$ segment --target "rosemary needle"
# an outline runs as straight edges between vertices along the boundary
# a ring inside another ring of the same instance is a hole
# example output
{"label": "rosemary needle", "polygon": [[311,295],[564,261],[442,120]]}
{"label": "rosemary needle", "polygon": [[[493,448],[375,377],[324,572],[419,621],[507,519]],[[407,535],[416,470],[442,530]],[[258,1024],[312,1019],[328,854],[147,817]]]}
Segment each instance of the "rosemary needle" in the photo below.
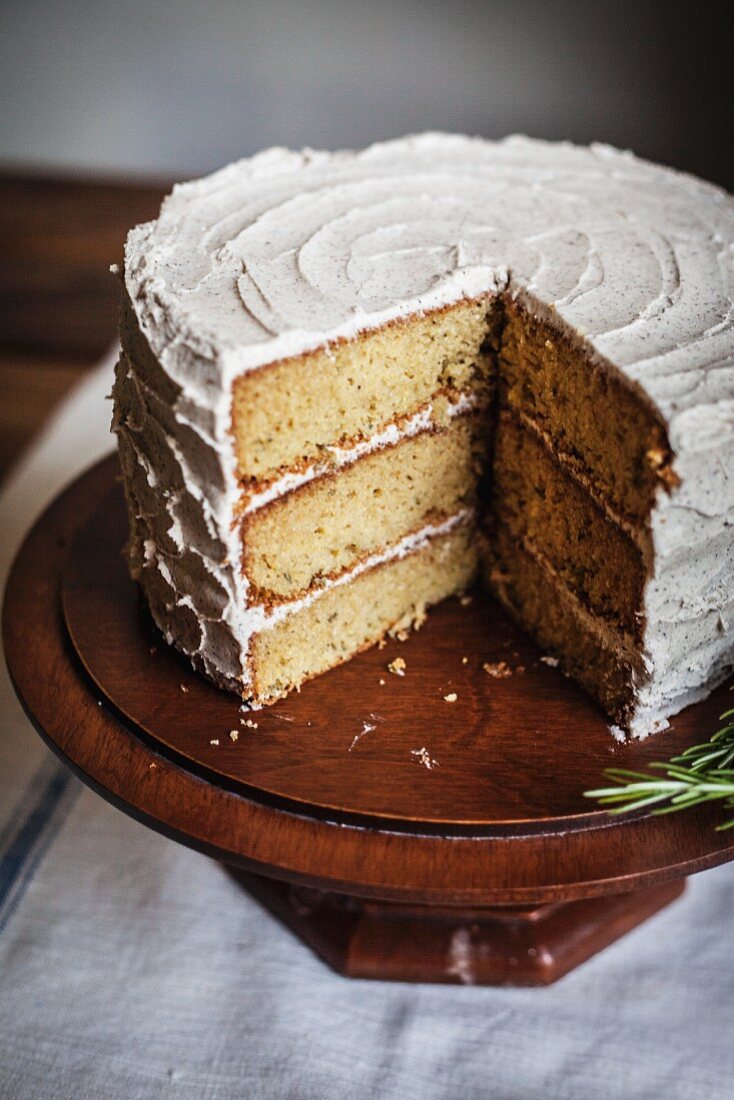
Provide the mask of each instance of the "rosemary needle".
{"label": "rosemary needle", "polygon": [[[692,746],[668,761],[651,763],[649,772],[639,772],[617,768],[606,769],[605,774],[616,785],[585,792],[585,797],[597,799],[601,805],[610,806],[610,812],[617,814],[654,805],[653,814],[663,814],[682,810],[713,801],[721,801],[723,810],[734,810],[734,708],[719,716],[725,724],[706,742]],[[734,827],[734,816],[716,826],[720,831]]]}

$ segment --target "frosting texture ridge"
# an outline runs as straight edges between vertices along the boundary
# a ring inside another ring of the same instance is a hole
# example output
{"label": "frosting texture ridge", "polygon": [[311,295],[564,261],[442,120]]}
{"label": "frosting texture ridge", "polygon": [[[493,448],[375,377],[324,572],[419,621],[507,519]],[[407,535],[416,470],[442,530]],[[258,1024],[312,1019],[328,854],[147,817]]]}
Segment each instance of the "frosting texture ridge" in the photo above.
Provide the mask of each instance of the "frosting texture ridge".
{"label": "frosting texture ridge", "polygon": [[[127,283],[134,301],[145,301],[150,330],[160,348],[173,332],[196,352],[227,353],[241,372],[408,314],[511,283],[547,307],[645,390],[666,416],[705,399],[734,398],[734,318],[732,309],[734,210],[730,196],[708,184],[602,145],[582,148],[515,137],[496,143],[454,135],[427,134],[377,145],[358,153],[291,152],[276,149],[231,165],[202,180],[177,186],[163,205],[159,220],[131,232],[126,257]],[[207,384],[189,362],[188,383]]]}

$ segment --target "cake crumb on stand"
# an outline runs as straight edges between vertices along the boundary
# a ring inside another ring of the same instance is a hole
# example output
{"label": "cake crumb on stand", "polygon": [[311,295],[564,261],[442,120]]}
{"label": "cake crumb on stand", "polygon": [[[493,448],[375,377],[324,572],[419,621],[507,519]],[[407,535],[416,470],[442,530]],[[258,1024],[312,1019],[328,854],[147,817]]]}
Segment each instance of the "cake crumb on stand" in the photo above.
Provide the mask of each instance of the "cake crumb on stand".
{"label": "cake crumb on stand", "polygon": [[352,752],[361,739],[367,734],[374,731],[376,728],[376,724],[366,721],[364,721],[362,728],[358,733],[356,733],[349,747],[349,752]]}
{"label": "cake crumb on stand", "polygon": [[437,760],[431,757],[426,747],[424,746],[419,749],[411,750],[411,754],[416,760],[416,762],[422,765],[429,770],[440,766]]}
{"label": "cake crumb on stand", "polygon": [[495,663],[486,662],[482,665],[483,671],[491,677],[495,679],[507,679],[513,675],[513,671],[506,661],[493,662]]}

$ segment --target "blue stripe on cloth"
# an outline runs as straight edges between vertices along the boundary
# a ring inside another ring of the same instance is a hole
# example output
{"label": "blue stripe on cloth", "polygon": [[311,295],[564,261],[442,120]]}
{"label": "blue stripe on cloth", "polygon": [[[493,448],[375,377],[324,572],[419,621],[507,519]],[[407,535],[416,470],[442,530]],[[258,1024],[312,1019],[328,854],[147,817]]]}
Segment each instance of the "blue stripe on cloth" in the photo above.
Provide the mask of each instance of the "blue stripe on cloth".
{"label": "blue stripe on cloth", "polygon": [[71,808],[81,788],[80,784],[67,769],[50,759],[41,767],[31,783],[24,797],[20,814],[13,816],[13,820],[0,837],[0,933],[2,932],[23,896],[40,862]]}
{"label": "blue stripe on cloth", "polygon": [[59,769],[58,761],[49,753],[44,753],[43,762],[24,789],[19,789],[19,797],[13,810],[9,815],[4,826],[0,831],[0,860],[15,838],[25,822],[30,807],[36,805],[42,796],[42,792]]}

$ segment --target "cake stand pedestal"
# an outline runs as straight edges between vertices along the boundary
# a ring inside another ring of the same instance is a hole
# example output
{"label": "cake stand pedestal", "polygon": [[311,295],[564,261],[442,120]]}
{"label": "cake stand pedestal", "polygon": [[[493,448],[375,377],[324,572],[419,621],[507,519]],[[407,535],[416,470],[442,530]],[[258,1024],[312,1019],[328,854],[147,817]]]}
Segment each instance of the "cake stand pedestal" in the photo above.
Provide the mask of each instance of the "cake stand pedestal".
{"label": "cake stand pedestal", "polygon": [[[715,807],[659,818],[644,812],[612,818],[582,797],[611,765],[638,768],[710,735],[731,699],[726,685],[676,718],[670,731],[644,742],[616,744],[599,709],[571,682],[541,660],[542,654],[489,598],[477,592],[469,603],[447,600],[407,642],[392,641],[315,680],[283,702],[256,712],[241,712],[237,699],[197,677],[156,635],[127,575],[121,552],[127,520],[112,456],[75,481],[40,517],[18,554],[8,582],[3,615],[4,640],[11,677],[28,714],[51,748],[92,788],[136,819],[225,863],[237,879],[333,967],[349,976],[397,980],[530,985],[552,982],[679,896],[686,875],[734,857],[734,832],[715,832]],[[392,675],[386,666],[399,654],[406,662],[405,676]]]}

